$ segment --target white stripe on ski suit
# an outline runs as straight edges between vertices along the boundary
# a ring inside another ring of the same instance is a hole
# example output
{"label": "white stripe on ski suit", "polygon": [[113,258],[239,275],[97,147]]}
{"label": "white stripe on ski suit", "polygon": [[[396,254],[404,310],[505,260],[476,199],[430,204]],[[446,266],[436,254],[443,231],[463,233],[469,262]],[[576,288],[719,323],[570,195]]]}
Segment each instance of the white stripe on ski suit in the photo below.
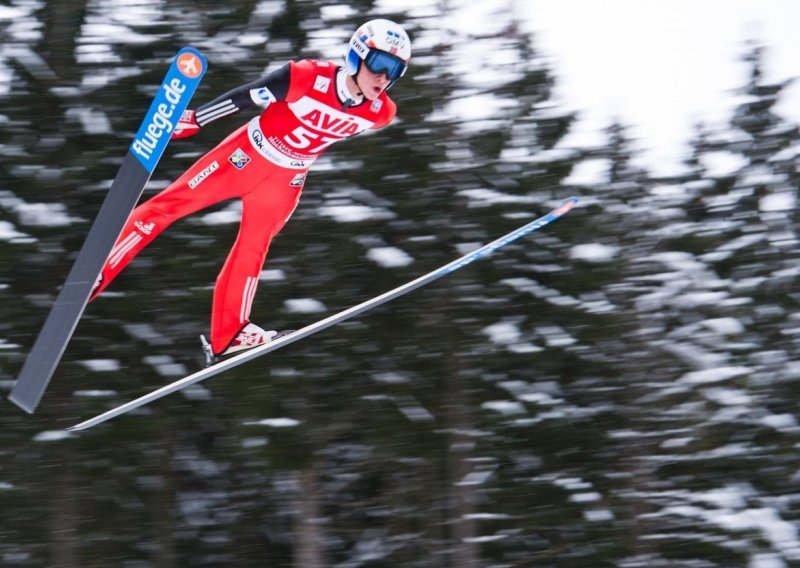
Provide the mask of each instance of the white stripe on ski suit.
{"label": "white stripe on ski suit", "polygon": [[230,99],[217,104],[212,107],[205,109],[201,112],[195,114],[195,119],[200,126],[204,125],[223,116],[237,112],[239,110]]}
{"label": "white stripe on ski suit", "polygon": [[249,315],[251,310],[257,288],[258,278],[256,277],[248,277],[243,291],[242,303],[240,311],[240,323],[244,323],[248,322]]}
{"label": "white stripe on ski suit", "polygon": [[136,231],[133,231],[118,244],[111,252],[109,260],[109,265],[113,268],[121,261],[125,254],[139,242],[144,238]]}

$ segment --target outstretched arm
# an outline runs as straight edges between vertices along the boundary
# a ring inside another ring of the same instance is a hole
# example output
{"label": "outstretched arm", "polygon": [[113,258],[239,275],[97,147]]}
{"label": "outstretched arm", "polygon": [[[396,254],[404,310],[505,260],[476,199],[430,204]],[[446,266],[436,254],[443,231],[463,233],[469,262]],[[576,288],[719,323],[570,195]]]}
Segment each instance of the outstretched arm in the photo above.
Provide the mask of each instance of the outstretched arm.
{"label": "outstretched arm", "polygon": [[285,98],[289,90],[290,78],[290,65],[287,64],[278,69],[253,82],[235,88],[200,106],[195,110],[186,110],[173,134],[173,138],[184,138],[194,135],[204,126],[220,118],[257,106],[265,108],[271,103]]}

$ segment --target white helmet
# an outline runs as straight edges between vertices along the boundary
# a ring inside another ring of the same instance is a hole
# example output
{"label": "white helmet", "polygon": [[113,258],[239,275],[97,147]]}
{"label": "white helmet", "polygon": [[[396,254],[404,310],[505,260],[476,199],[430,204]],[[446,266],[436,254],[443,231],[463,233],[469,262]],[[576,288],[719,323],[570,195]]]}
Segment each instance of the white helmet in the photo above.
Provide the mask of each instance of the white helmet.
{"label": "white helmet", "polygon": [[374,19],[360,26],[351,38],[345,58],[345,69],[348,74],[354,76],[358,73],[362,61],[366,64],[368,69],[375,73],[384,73],[390,81],[389,88],[405,73],[411,54],[411,43],[408,36],[401,26],[387,19]]}

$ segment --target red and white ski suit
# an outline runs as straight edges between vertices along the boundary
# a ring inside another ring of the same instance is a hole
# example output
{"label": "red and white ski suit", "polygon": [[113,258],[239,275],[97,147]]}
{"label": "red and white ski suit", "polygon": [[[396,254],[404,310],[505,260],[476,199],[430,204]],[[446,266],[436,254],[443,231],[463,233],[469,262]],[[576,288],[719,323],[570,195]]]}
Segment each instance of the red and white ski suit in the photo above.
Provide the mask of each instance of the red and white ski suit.
{"label": "red and white ski suit", "polygon": [[159,234],[176,220],[224,200],[238,198],[242,200],[242,215],[238,236],[217,278],[213,296],[210,336],[213,353],[222,353],[249,320],[253,299],[270,242],[286,223],[297,205],[308,169],[316,158],[331,144],[370,129],[382,128],[392,121],[397,109],[385,92],[373,101],[351,95],[347,88],[345,70],[327,61],[305,60],[292,62],[256,81],[237,88],[198,108],[195,117],[201,127],[216,119],[258,105],[265,109],[261,114],[239,128],[201,158],[171,185],[133,211],[102,270],[100,287],[95,291],[94,297],[107,287],[129,262]]}

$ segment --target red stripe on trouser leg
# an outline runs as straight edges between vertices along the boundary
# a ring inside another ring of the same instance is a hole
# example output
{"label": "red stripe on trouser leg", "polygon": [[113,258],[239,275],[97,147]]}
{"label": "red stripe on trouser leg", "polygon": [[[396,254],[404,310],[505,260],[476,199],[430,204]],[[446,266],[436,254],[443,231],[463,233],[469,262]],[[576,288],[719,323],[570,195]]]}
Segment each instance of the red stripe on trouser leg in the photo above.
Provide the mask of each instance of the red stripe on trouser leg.
{"label": "red stripe on trouser leg", "polygon": [[214,353],[222,353],[241,328],[250,321],[250,311],[261,271],[272,239],[283,227],[297,204],[300,193],[298,189],[287,185],[298,172],[280,169],[243,198],[242,218],[238,236],[217,279],[214,291],[211,322],[211,343]]}

